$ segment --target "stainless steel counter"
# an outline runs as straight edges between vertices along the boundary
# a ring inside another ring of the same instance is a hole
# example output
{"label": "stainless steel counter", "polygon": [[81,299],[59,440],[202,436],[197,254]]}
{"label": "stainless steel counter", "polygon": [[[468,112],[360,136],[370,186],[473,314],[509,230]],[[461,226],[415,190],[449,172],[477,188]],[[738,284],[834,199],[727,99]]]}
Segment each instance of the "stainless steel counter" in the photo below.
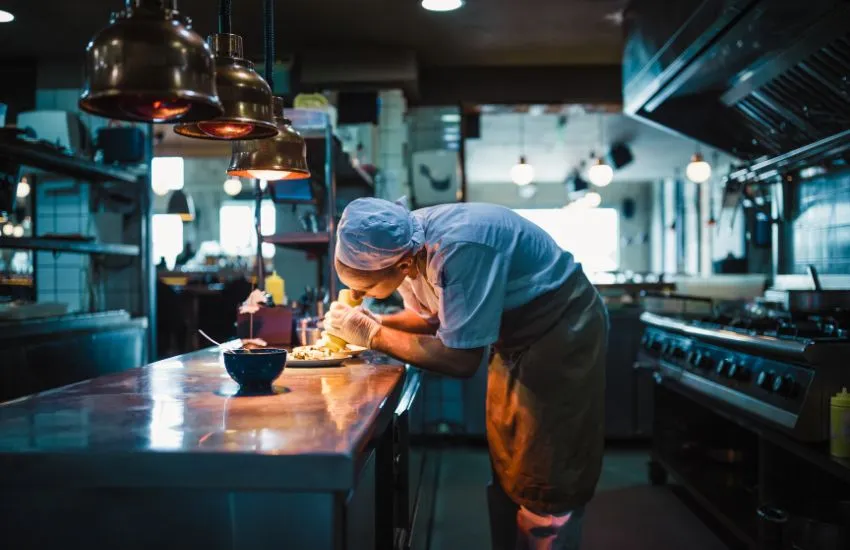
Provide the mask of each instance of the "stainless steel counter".
{"label": "stainless steel counter", "polygon": [[339,490],[353,487],[357,465],[371,436],[389,423],[400,395],[404,371],[402,364],[379,365],[368,359],[350,360],[345,367],[325,369],[287,369],[275,383],[278,395],[257,397],[232,397],[238,387],[225,372],[218,350],[208,349],[0,405],[0,487],[16,486],[65,487],[165,487]]}

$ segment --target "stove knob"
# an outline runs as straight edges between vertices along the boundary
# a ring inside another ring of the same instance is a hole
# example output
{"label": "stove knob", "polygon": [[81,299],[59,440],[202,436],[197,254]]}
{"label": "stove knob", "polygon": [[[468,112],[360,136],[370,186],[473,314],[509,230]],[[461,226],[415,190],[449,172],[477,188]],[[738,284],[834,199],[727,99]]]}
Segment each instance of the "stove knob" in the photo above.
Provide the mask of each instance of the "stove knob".
{"label": "stove knob", "polygon": [[680,359],[684,359],[686,354],[684,349],[680,347],[676,346],[673,346],[671,352],[674,358]]}
{"label": "stove knob", "polygon": [[743,365],[734,365],[734,370],[730,368],[730,377],[740,381],[746,381],[750,380],[751,376],[750,371]]}
{"label": "stove knob", "polygon": [[702,353],[695,351],[691,351],[688,355],[687,362],[694,367],[699,367],[702,359]]}
{"label": "stove knob", "polygon": [[671,344],[668,342],[664,342],[661,346],[661,347],[660,351],[662,355],[668,355],[671,349]]}
{"label": "stove knob", "polygon": [[717,365],[715,370],[716,374],[721,376],[727,374],[730,363],[727,359],[722,359]]}
{"label": "stove knob", "polygon": [[790,376],[776,376],[773,381],[772,385],[772,389],[774,392],[786,397],[792,397],[796,394],[798,385],[796,381]]}
{"label": "stove knob", "polygon": [[768,390],[772,389],[773,378],[774,376],[773,374],[767,371],[760,371],[756,379],[756,384],[763,389]]}
{"label": "stove knob", "polygon": [[699,358],[697,366],[702,369],[712,369],[715,365],[715,360],[710,356],[705,354],[701,354]]}
{"label": "stove knob", "polygon": [[648,349],[652,348],[652,339],[649,334],[644,334],[641,340],[641,344],[643,348]]}

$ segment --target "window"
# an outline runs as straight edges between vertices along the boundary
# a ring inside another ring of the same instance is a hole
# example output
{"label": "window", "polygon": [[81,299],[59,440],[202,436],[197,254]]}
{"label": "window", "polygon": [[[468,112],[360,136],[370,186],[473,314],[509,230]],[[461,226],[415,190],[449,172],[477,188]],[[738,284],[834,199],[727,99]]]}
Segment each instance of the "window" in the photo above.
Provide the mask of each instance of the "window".
{"label": "window", "polygon": [[181,157],[153,157],[151,167],[151,186],[155,193],[159,195],[165,195],[170,191],[182,189],[184,185],[184,159]]}
{"label": "window", "polygon": [[[224,202],[220,209],[220,241],[221,249],[224,254],[238,256],[253,256],[256,252],[256,238],[254,224],[254,204],[250,202],[238,201]],[[275,205],[270,202],[263,202],[261,208],[261,231],[264,236],[274,234],[276,226],[276,212]],[[263,257],[268,258],[274,257],[275,249],[273,244],[263,243]]]}
{"label": "window", "polygon": [[587,273],[616,270],[619,265],[619,222],[617,209],[605,208],[588,208],[584,209],[533,209],[515,210],[518,214],[533,222],[550,234],[561,248],[571,252]]}
{"label": "window", "polygon": [[183,251],[183,223],[179,215],[173,214],[155,214],[152,218],[152,245],[154,262],[159,264],[160,258],[164,258],[169,269],[173,269],[178,255]]}

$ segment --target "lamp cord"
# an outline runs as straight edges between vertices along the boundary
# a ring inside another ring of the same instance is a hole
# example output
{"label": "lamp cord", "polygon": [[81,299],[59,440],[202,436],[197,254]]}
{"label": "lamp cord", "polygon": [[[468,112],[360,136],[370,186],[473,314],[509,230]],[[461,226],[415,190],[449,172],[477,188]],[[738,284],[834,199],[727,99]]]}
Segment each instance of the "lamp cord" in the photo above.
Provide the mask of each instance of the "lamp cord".
{"label": "lamp cord", "polygon": [[264,30],[265,52],[265,79],[274,94],[273,74],[274,56],[274,0],[265,0],[264,5]]}
{"label": "lamp cord", "polygon": [[232,27],[231,22],[232,4],[231,0],[219,0],[219,34],[231,34]]}

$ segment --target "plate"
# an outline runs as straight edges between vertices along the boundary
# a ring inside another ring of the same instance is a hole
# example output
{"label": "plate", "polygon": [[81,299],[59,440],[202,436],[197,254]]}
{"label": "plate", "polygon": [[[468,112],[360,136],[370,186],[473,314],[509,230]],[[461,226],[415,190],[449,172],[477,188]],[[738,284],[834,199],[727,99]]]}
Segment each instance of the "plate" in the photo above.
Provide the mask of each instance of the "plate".
{"label": "plate", "polygon": [[315,368],[339,366],[348,359],[352,358],[351,354],[327,359],[315,360],[308,360],[288,359],[285,368]]}
{"label": "plate", "polygon": [[352,357],[356,357],[365,351],[367,351],[369,348],[364,347],[353,344],[347,344],[346,348],[346,352],[352,356]]}

